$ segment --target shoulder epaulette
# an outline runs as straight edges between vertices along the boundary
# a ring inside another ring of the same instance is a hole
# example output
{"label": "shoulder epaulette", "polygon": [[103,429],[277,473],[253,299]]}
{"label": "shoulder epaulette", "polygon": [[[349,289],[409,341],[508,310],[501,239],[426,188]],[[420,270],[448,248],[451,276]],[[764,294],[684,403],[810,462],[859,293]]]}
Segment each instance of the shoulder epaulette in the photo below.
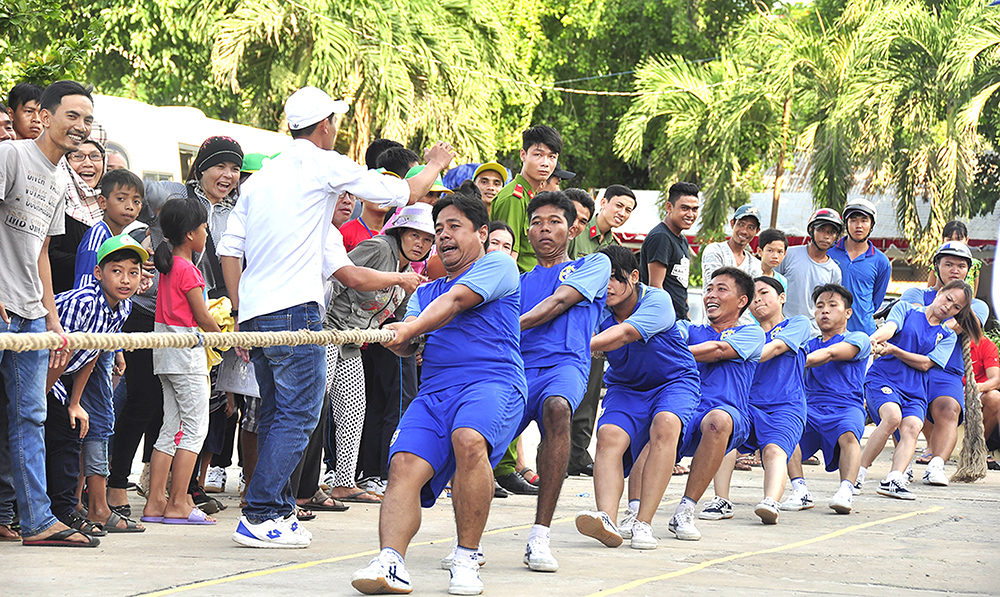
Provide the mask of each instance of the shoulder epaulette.
{"label": "shoulder epaulette", "polygon": [[521,184],[516,184],[512,192],[513,196],[520,199],[523,198],[524,190]]}

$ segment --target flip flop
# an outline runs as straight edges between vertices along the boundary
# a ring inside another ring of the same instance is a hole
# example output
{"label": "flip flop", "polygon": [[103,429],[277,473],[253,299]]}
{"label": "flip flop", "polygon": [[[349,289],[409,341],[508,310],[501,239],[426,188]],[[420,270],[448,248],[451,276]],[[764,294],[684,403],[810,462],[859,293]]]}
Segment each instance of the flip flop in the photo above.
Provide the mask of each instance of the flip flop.
{"label": "flip flop", "polygon": [[189,525],[215,525],[216,521],[212,520],[212,521],[207,520],[207,515],[198,508],[194,508],[186,519],[172,518],[163,517],[162,524]]}
{"label": "flip flop", "polygon": [[929,464],[933,457],[933,455],[929,453],[925,453],[916,459],[916,464]]}
{"label": "flip flop", "polygon": [[0,541],[21,541],[21,535],[11,528],[12,524],[0,524]]}
{"label": "flip flop", "polygon": [[[370,504],[375,505],[381,503],[381,499],[366,491],[361,490],[346,497],[333,498],[335,501],[338,500],[345,502]],[[364,499],[360,496],[366,496],[370,499]]]}
{"label": "flip flop", "polygon": [[316,514],[306,509],[300,508],[296,508],[296,518],[301,522],[308,521],[312,520],[316,518]]}
{"label": "flip flop", "polygon": [[[40,546],[63,547],[96,547],[100,544],[100,540],[95,537],[91,537],[81,532],[74,529],[65,529],[43,539],[29,540],[22,540],[22,546]],[[87,544],[69,540],[74,534],[79,534],[88,540]]]}
{"label": "flip flop", "polygon": [[150,523],[161,523],[165,520],[163,516],[142,516],[140,519],[141,522]]}
{"label": "flip flop", "polygon": [[[135,521],[120,515],[115,512],[111,512],[107,521],[102,525],[105,532],[108,533],[140,533],[145,531],[145,528],[139,527]],[[122,521],[126,522],[126,527],[122,528],[118,527],[118,523]]]}
{"label": "flip flop", "polygon": [[689,474],[689,469],[681,465],[677,464],[674,467],[672,474],[674,476],[680,476]]}

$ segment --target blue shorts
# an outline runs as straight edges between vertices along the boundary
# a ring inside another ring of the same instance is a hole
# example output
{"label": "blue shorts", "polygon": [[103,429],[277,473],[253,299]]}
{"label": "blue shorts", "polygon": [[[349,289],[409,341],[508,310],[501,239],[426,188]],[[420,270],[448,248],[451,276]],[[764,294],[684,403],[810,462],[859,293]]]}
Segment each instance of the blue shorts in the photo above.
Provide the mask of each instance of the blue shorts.
{"label": "blue shorts", "polygon": [[628,476],[634,463],[649,440],[649,434],[653,418],[660,412],[670,412],[679,418],[682,426],[679,438],[680,442],[700,400],[700,386],[695,380],[688,378],[680,378],[652,390],[640,391],[616,384],[609,385],[603,403],[605,409],[598,423],[598,428],[607,424],[613,424],[624,430],[630,437],[630,447],[623,456],[624,476]]}
{"label": "blue shorts", "polygon": [[952,398],[958,402],[960,408],[959,425],[964,421],[965,394],[963,377],[936,367],[934,367],[928,372],[927,385],[928,406],[926,418],[932,423],[934,422],[929,406],[935,399],[943,396]]}
{"label": "blue shorts", "polygon": [[799,443],[803,460],[812,456],[820,449],[823,451],[825,467],[829,473],[839,469],[840,448],[838,442],[840,436],[848,432],[853,433],[859,444],[862,437],[865,423],[865,412],[861,407],[827,406],[807,406],[806,424]]}
{"label": "blue shorts", "polygon": [[528,391],[527,403],[525,413],[515,436],[519,435],[528,425],[532,421],[536,422],[542,437],[546,436],[543,421],[543,407],[546,399],[553,396],[565,398],[569,404],[572,414],[581,403],[585,393],[589,371],[583,372],[576,366],[568,364],[561,364],[550,367],[525,369]]}
{"label": "blue shorts", "polygon": [[762,449],[768,444],[774,444],[783,450],[789,460],[802,435],[805,424],[806,413],[802,404],[772,406],[762,409],[751,404],[749,413],[752,426],[747,442],[740,447],[740,452],[747,453],[752,452],[757,449]]}
{"label": "blue shorts", "polygon": [[107,443],[113,434],[115,423],[111,378],[114,359],[114,352],[105,351],[101,352],[82,392],[80,404],[89,416],[89,429],[85,441],[99,441]]}
{"label": "blue shorts", "polygon": [[481,434],[488,444],[490,467],[496,467],[514,437],[517,427],[524,415],[525,399],[515,386],[507,382],[496,380],[485,381],[477,380],[464,385],[457,385],[432,394],[420,393],[412,402],[402,417],[390,443],[389,460],[398,452],[411,453],[427,461],[434,470],[433,478],[421,489],[421,505],[430,508],[454,474],[456,465],[451,435],[458,428],[470,428]]}
{"label": "blue shorts", "polygon": [[923,398],[914,398],[903,395],[895,388],[882,382],[865,383],[865,395],[867,410],[876,425],[880,424],[881,418],[878,412],[882,405],[890,402],[899,404],[903,418],[911,416],[917,417],[922,421],[926,417],[927,403]]}
{"label": "blue shorts", "polygon": [[744,414],[731,405],[720,405],[699,410],[693,418],[687,427],[682,446],[682,452],[678,456],[693,456],[702,438],[700,426],[704,417],[713,410],[725,411],[733,421],[733,430],[726,451],[729,451],[743,445],[749,438],[751,430],[751,423]]}

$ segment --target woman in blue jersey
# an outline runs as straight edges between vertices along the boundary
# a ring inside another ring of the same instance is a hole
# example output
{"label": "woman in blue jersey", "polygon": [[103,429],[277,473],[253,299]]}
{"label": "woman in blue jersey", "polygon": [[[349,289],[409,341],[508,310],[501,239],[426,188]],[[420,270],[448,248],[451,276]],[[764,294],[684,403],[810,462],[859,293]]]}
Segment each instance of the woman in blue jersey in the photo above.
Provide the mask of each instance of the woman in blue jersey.
{"label": "woman in blue jersey", "polygon": [[972,289],[964,282],[956,280],[946,285],[928,307],[919,307],[901,300],[894,306],[884,325],[871,335],[872,353],[877,357],[868,372],[865,382],[866,405],[869,413],[878,426],[869,438],[862,455],[858,481],[862,483],[867,469],[881,451],[890,435],[898,431],[898,439],[892,461],[892,469],[879,486],[878,494],[909,500],[915,499],[915,495],[907,489],[904,472],[910,462],[927,409],[927,372],[934,368],[944,368],[955,346],[956,334],[943,323],[954,317],[963,328],[970,327],[975,316],[971,313]]}
{"label": "woman in blue jersey", "polygon": [[749,411],[752,427],[748,441],[740,450],[732,450],[727,456],[714,479],[715,497],[698,516],[703,519],[732,518],[733,505],[728,498],[730,482],[737,452],[751,452],[760,448],[764,470],[764,497],[754,510],[764,524],[776,524],[781,506],[780,502],[786,481],[786,465],[800,439],[805,423],[805,401],[803,387],[803,373],[806,357],[805,346],[810,334],[810,320],[803,316],[785,317],[782,310],[785,300],[784,286],[775,278],[762,276],[755,279],[755,294],[749,309],[766,334],[764,347],[749,390]]}
{"label": "woman in blue jersey", "polygon": [[579,531],[611,547],[621,545],[623,537],[613,522],[624,488],[624,478],[648,442],[649,450],[643,471],[639,509],[631,529],[631,547],[638,549],[655,549],[658,543],[652,533],[651,521],[671,478],[679,441],[699,401],[699,380],[696,363],[677,327],[671,298],[666,291],[640,284],[638,266],[633,254],[626,248],[613,245],[600,250],[611,259],[611,273],[605,309],[599,320],[598,333],[591,341],[591,351],[605,352],[609,365],[605,378],[607,393],[604,399],[604,412],[598,424],[598,441],[594,477],[597,512],[580,512],[575,522]]}

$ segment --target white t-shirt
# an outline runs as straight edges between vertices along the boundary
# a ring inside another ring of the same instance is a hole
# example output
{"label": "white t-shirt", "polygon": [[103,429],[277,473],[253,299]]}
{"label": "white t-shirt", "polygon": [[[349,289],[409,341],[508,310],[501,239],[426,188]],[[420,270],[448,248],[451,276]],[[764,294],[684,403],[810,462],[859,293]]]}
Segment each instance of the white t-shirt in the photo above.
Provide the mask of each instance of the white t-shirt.
{"label": "white t-shirt", "polygon": [[790,247],[783,261],[775,270],[787,278],[786,302],[783,309],[784,316],[802,315],[809,318],[813,336],[820,334],[815,320],[815,306],[812,300],[812,293],[816,287],[830,283],[842,284],[842,274],[839,266],[831,257],[822,263],[817,263],[809,256],[807,246]]}
{"label": "white t-shirt", "polygon": [[38,268],[38,260],[46,237],[65,233],[65,207],[68,181],[64,172],[47,158],[34,140],[0,142],[0,250],[2,265],[0,272],[0,300],[8,311],[27,319],[37,319],[47,315],[47,310],[42,303],[42,286]]}
{"label": "white t-shirt", "polygon": [[217,247],[218,256],[246,257],[246,267],[239,285],[239,322],[309,302],[324,305],[323,280],[339,268],[350,263],[331,221],[335,203],[341,192],[346,191],[374,202],[400,206],[408,202],[410,194],[409,186],[405,181],[369,170],[338,153],[321,149],[309,140],[297,139],[283,152],[250,177],[242,187],[240,199],[230,216],[223,238]]}
{"label": "white t-shirt", "polygon": [[[707,286],[711,279],[712,274],[718,269],[725,267],[734,267],[746,273],[753,279],[763,275],[761,261],[744,248],[744,258],[742,264],[737,264],[732,251],[727,241],[710,244],[703,249],[702,260],[703,285]],[[750,312],[749,304],[738,320],[739,325],[747,325],[757,323]],[[749,301],[754,300],[752,294]]]}

